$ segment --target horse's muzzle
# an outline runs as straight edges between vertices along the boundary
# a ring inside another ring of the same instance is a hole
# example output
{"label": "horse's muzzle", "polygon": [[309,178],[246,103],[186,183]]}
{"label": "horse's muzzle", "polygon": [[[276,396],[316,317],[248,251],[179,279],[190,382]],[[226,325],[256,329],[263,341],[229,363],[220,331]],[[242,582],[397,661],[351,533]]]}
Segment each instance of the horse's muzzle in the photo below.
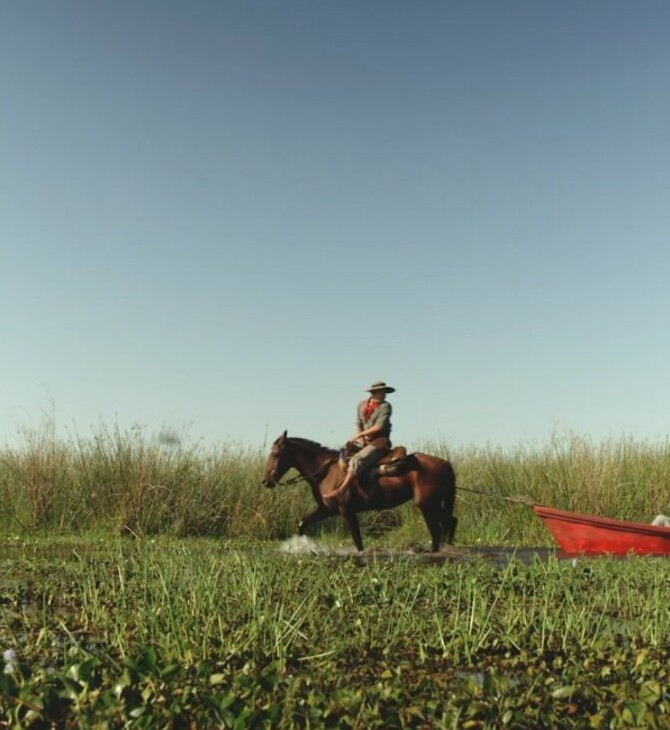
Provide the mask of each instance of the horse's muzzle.
{"label": "horse's muzzle", "polygon": [[266,477],[267,478],[263,478],[261,483],[267,488],[273,488],[277,485],[277,481],[275,479]]}

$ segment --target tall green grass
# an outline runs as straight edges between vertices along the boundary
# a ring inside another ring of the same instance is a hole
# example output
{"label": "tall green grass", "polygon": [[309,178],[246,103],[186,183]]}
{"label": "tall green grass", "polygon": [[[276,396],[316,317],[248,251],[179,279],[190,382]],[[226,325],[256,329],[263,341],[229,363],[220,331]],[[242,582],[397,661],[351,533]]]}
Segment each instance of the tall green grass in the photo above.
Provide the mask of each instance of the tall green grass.
{"label": "tall green grass", "polygon": [[[231,445],[208,449],[185,438],[163,441],[138,428],[99,427],[89,438],[58,439],[52,427],[26,434],[21,446],[0,451],[0,529],[6,534],[105,532],[133,535],[218,536],[230,538],[279,539],[292,535],[303,514],[312,507],[311,494],[305,484],[268,490],[260,486],[267,450]],[[456,468],[458,483],[458,543],[523,544],[551,544],[540,522],[519,498],[559,508],[647,522],[660,512],[670,512],[670,442],[636,442],[628,438],[598,443],[573,433],[552,439],[546,446],[503,449],[490,446],[453,449],[443,443],[428,443],[417,450],[449,458]],[[427,541],[427,532],[420,513],[409,504],[393,512],[364,515],[363,528],[367,544],[375,540],[403,544]],[[323,528],[345,541],[349,537],[337,518]]]}

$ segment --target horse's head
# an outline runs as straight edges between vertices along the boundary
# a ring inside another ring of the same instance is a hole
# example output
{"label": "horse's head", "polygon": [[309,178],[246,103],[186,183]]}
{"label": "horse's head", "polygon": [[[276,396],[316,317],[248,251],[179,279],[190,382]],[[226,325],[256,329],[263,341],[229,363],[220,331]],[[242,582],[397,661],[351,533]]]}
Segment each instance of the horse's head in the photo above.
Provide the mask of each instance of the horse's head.
{"label": "horse's head", "polygon": [[291,454],[288,445],[287,431],[284,431],[274,442],[267,460],[262,484],[269,488],[275,487],[284,474],[293,466],[291,459]]}

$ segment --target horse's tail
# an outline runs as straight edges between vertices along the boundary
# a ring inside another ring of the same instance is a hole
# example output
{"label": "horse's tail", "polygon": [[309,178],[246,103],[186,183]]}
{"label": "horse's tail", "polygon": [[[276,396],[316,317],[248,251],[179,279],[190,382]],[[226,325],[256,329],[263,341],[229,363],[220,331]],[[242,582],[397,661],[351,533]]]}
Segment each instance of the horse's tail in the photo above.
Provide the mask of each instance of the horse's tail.
{"label": "horse's tail", "polygon": [[445,460],[441,472],[441,484],[442,488],[440,498],[440,519],[442,531],[442,539],[451,544],[454,540],[456,528],[458,520],[454,513],[456,493],[456,475],[453,466],[450,462]]}

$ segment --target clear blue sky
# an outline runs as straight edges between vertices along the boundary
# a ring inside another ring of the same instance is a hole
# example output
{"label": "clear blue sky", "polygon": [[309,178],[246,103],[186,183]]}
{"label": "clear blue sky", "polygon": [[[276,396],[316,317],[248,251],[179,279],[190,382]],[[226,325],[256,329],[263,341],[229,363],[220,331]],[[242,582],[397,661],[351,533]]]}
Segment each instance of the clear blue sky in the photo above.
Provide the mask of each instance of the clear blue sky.
{"label": "clear blue sky", "polygon": [[193,440],[261,446],[284,430],[335,446],[351,435],[356,403],[373,380],[394,384],[394,441],[414,445],[436,440],[456,445],[515,447],[568,431],[593,438],[665,439],[670,427],[670,42],[670,4],[664,0],[460,1],[433,2],[276,0],[55,2],[7,0],[0,4],[0,440],[8,445],[52,411],[60,430],[87,435],[100,423],[188,433]]}

